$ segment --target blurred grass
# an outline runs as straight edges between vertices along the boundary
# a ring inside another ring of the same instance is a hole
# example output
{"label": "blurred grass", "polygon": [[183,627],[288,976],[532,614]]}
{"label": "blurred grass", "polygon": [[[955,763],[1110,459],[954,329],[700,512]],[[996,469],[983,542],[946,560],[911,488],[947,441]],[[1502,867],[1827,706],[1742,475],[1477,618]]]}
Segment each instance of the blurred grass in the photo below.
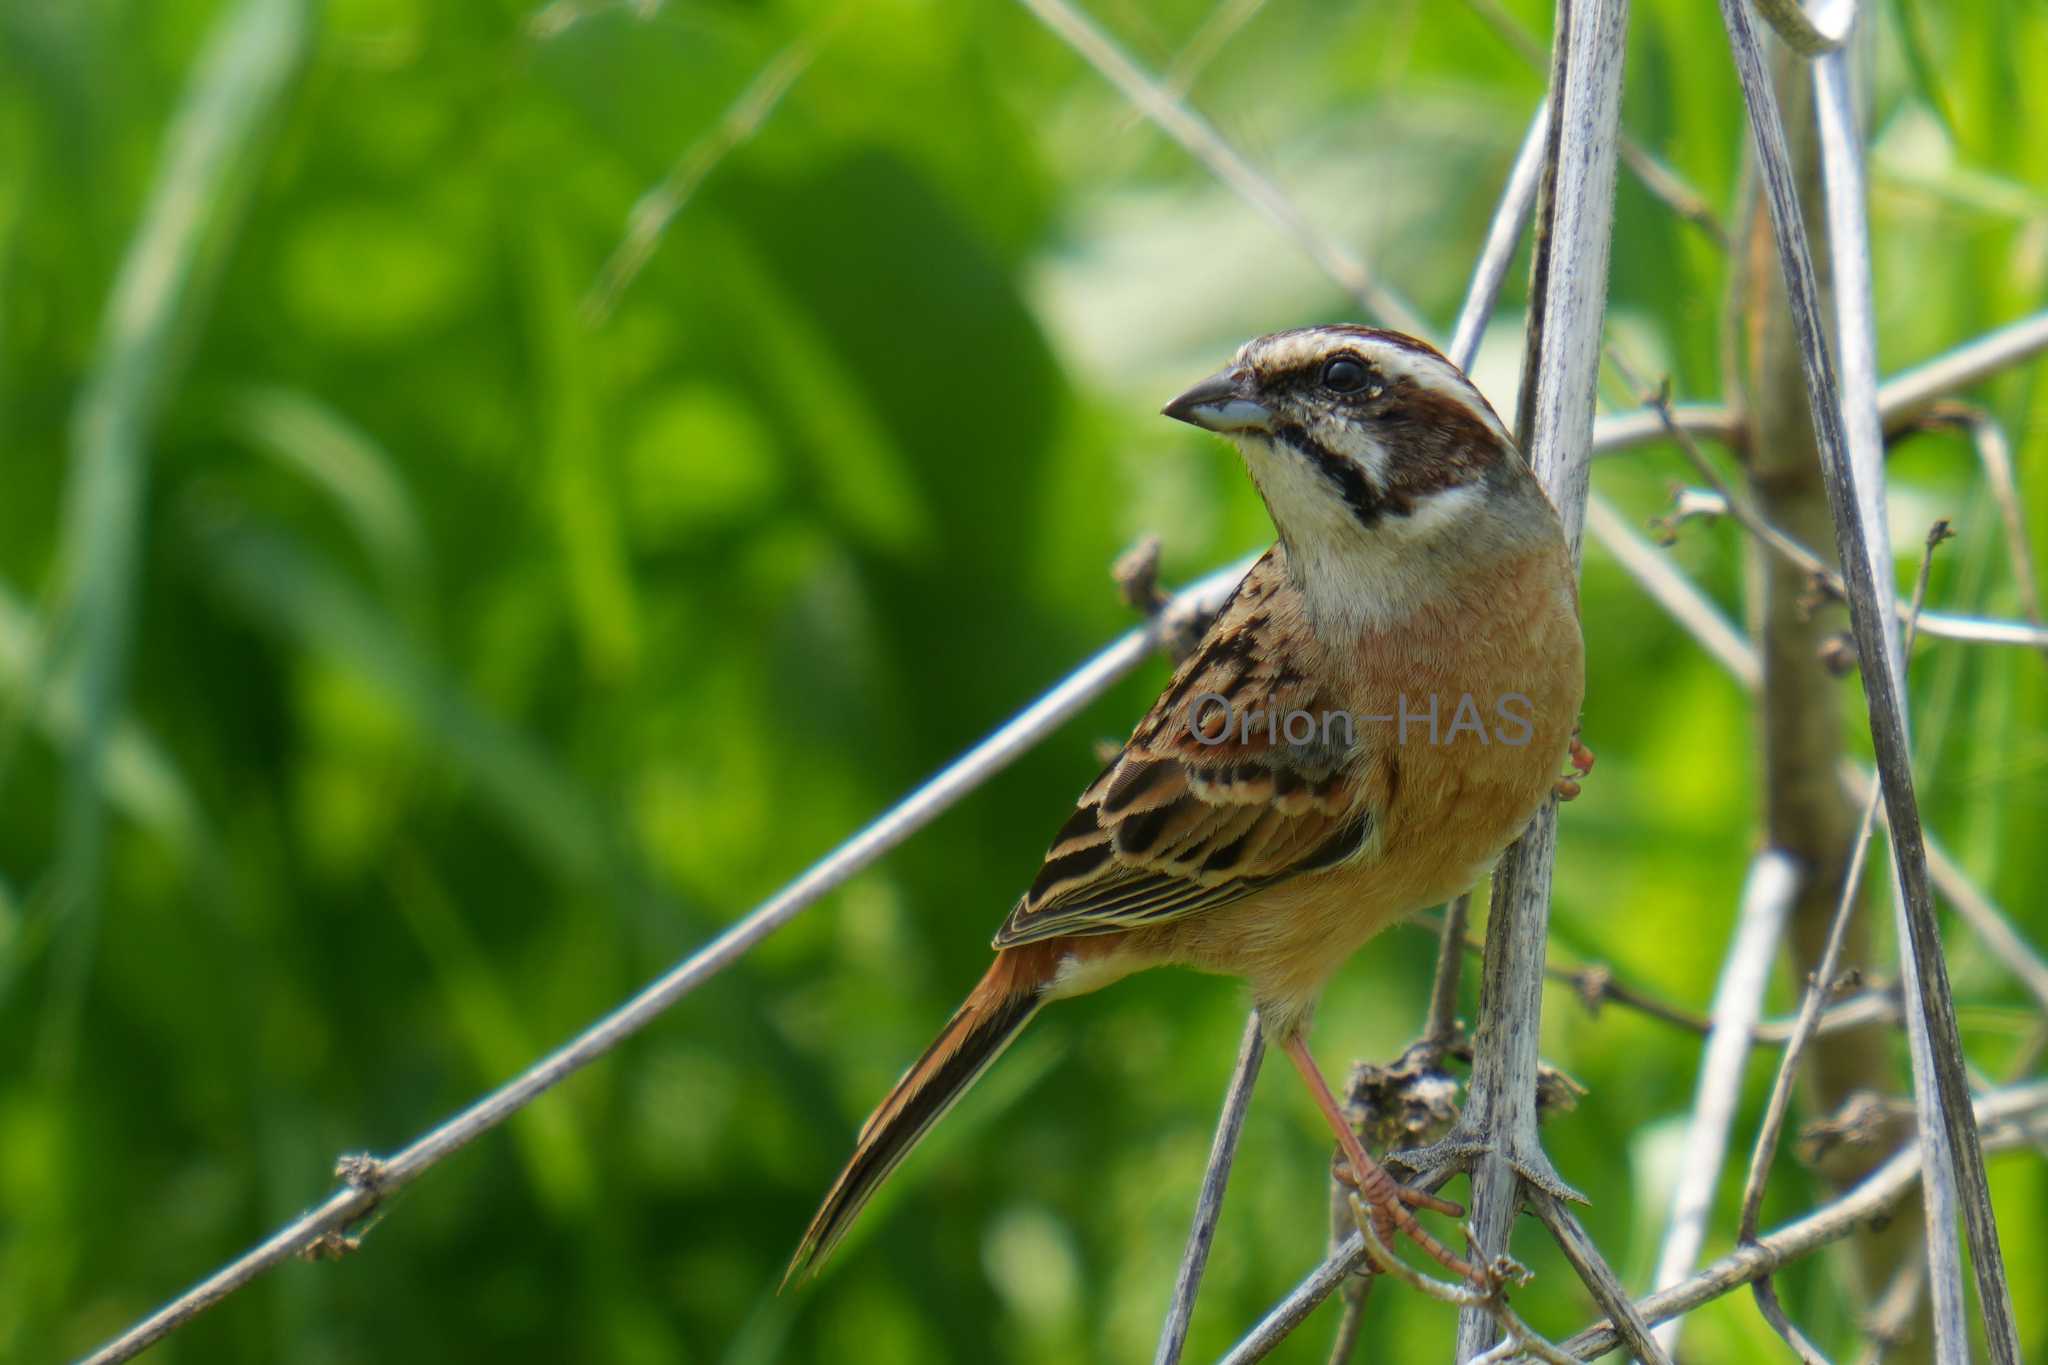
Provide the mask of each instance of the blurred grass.
{"label": "blurred grass", "polygon": [[[919,3],[580,5],[394,0],[93,0],[0,12],[0,470],[0,1357],[45,1360],[87,1348],[317,1196],[335,1153],[403,1142],[615,1002],[1013,710],[1125,621],[1104,569],[1139,532],[1161,532],[1172,578],[1241,554],[1271,533],[1226,449],[1156,419],[1158,402],[1253,332],[1349,314],[1337,291],[1016,8]],[[160,1349],[161,1359],[1128,1359],[1149,1354],[1242,1012],[1230,983],[1163,974],[1051,1013],[919,1154],[821,1285],[778,1299],[769,1287],[863,1111],[957,1001],[1102,737],[1122,734],[1165,673],[1161,662],[632,1045],[423,1182],[348,1262],[286,1268]],[[1221,130],[1443,325],[1541,80],[1467,9],[1388,0],[1343,8],[1269,4],[1222,46],[1191,94]],[[1739,692],[1597,553],[1586,585],[1596,776],[1566,816],[1557,949],[1696,1007],[1708,998],[1756,823],[1751,728]],[[1882,359],[1896,369],[2048,301],[2048,97],[2023,60],[2048,40],[2040,9],[1978,3],[1878,9],[1872,131]],[[2037,656],[1925,647],[1914,670],[1930,824],[2041,943],[2048,700]],[[1591,1092],[1549,1135],[1561,1171],[1601,1190],[1588,1225],[1625,1274],[1646,1275],[1662,1221],[1659,1133],[1689,1105],[1697,1046],[1662,1024],[1552,998],[1544,1049]],[[1305,1103],[1277,1084],[1257,1100],[1189,1352],[1213,1357],[1319,1254],[1325,1144]],[[1614,258],[1614,327],[1691,397],[1717,394],[1723,255],[1625,178]],[[1726,213],[1743,130],[1712,7],[1638,8],[1625,119]],[[1943,514],[1963,535],[1935,568],[1937,601],[2014,614],[2004,543],[1965,442],[1916,436],[1893,459],[1902,554]],[[708,169],[601,321],[584,310],[638,205],[793,42],[818,53],[757,128]],[[1431,942],[1397,930],[1341,975],[1316,1034],[1326,1066],[1393,1053],[1422,1017]],[[1995,1071],[2015,1052],[2016,985],[1960,930],[1954,968],[1973,1056]],[[1978,393],[2009,430],[2041,557],[2048,394],[2036,365]],[[1994,1165],[2014,1284],[2048,1275],[2039,1160]],[[1121,0],[1096,11],[1151,69],[1166,70],[1209,7]],[[1732,1295],[1687,1329],[1693,1359],[1743,1361],[1776,1351],[1747,1299]],[[1600,489],[1638,518],[1656,513],[1683,462],[1657,450],[1599,467]],[[1437,1354],[1449,1328],[1439,1308],[1381,1293],[1371,1311],[1391,1359]],[[1741,544],[1726,528],[1692,527],[1669,554],[1735,611]],[[1566,1268],[1532,1237],[1531,1320],[1564,1331],[1591,1315]],[[1835,1349],[1856,1322],[1819,1265],[1786,1277],[1787,1303]],[[1514,279],[1480,381],[1506,396],[1522,284]],[[1766,1214],[1792,1217],[1817,1191],[1786,1166]],[[2025,1340],[2048,1352],[2042,1305],[2019,1294]],[[1319,1323],[1280,1358],[1322,1359]]]}

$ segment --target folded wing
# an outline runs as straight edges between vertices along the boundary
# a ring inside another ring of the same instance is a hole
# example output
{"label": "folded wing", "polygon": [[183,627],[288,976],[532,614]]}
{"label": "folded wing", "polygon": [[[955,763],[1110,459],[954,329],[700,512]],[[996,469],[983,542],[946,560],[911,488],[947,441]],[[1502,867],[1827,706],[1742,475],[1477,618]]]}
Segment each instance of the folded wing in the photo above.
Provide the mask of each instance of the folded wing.
{"label": "folded wing", "polygon": [[[1286,641],[1309,639],[1305,632],[1276,627],[1276,616],[1300,611],[1278,547],[1258,562],[1119,756],[1086,791],[1053,842],[1039,874],[993,940],[999,950],[1057,936],[1111,933],[1215,909],[1281,880],[1368,855],[1375,817],[1360,777],[1366,758],[1346,726],[1322,723],[1331,707],[1307,680],[1319,672],[1308,659],[1290,656]],[[1307,741],[1289,743],[1284,718],[1298,712],[1311,719],[1292,728]]]}

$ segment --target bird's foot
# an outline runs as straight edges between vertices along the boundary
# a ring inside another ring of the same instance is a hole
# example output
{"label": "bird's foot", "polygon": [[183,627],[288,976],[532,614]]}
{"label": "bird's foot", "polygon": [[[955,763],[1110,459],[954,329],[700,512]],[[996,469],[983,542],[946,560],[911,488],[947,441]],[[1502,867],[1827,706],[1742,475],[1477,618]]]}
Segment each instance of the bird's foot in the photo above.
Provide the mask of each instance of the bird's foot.
{"label": "bird's foot", "polygon": [[[1375,1168],[1385,1175],[1394,1195],[1403,1206],[1414,1209],[1424,1209],[1453,1218],[1463,1218],[1465,1211],[1463,1206],[1424,1190],[1400,1182],[1375,1163]],[[1364,1194],[1367,1181],[1361,1181],[1355,1174],[1348,1158],[1340,1151],[1332,1160],[1332,1174],[1339,1181]]]}
{"label": "bird's foot", "polygon": [[1367,1154],[1306,1049],[1298,1031],[1285,1036],[1279,1043],[1301,1074],[1338,1141],[1354,1185],[1376,1220],[1383,1219],[1389,1228],[1407,1236],[1446,1269],[1464,1280],[1478,1281],[1480,1276],[1471,1264],[1454,1254],[1420,1225],[1409,1211],[1410,1204],[1462,1217],[1462,1209],[1429,1193],[1404,1187]]}
{"label": "bird's foot", "polygon": [[1362,1229],[1368,1225],[1381,1247],[1389,1246],[1401,1231],[1413,1230],[1410,1235],[1420,1246],[1449,1271],[1483,1288],[1486,1282],[1483,1270],[1476,1269],[1430,1237],[1406,1210],[1423,1209],[1457,1219],[1464,1218],[1464,1206],[1399,1181],[1375,1163],[1371,1169],[1372,1178],[1361,1181],[1355,1175],[1348,1159],[1341,1156],[1333,1162],[1332,1174],[1355,1192],[1348,1197],[1352,1212]]}
{"label": "bird's foot", "polygon": [[1397,1233],[1405,1234],[1443,1267],[1461,1279],[1481,1283],[1484,1275],[1441,1243],[1417,1222],[1408,1209],[1419,1208],[1457,1218],[1463,1218],[1463,1206],[1394,1180],[1379,1164],[1364,1156],[1364,1179],[1354,1179],[1356,1157],[1349,1157],[1337,1171],[1338,1177],[1358,1190],[1353,1202],[1354,1212],[1363,1208],[1382,1244],[1391,1243]]}
{"label": "bird's foot", "polygon": [[1580,739],[1579,732],[1575,729],[1571,737],[1568,753],[1569,772],[1559,778],[1553,789],[1559,801],[1569,801],[1577,797],[1581,790],[1580,781],[1587,776],[1595,765],[1595,755]]}

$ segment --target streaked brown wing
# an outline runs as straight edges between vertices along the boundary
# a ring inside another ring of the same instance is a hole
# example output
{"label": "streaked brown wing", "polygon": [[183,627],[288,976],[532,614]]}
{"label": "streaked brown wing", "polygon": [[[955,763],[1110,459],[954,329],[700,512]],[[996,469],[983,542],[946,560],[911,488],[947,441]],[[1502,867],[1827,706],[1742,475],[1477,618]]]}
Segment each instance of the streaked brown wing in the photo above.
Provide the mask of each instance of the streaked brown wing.
{"label": "streaked brown wing", "polygon": [[1279,717],[1298,710],[1318,718],[1328,708],[1308,679],[1316,672],[1307,658],[1291,657],[1282,642],[1304,638],[1286,625],[1300,610],[1277,547],[1258,562],[1118,757],[1086,791],[1050,849],[1039,874],[994,938],[999,950],[1055,936],[1109,933],[1221,907],[1283,879],[1343,862],[1365,846],[1373,829],[1373,812],[1359,801],[1349,746],[1316,740],[1292,745],[1266,723],[1244,724],[1252,712]]}

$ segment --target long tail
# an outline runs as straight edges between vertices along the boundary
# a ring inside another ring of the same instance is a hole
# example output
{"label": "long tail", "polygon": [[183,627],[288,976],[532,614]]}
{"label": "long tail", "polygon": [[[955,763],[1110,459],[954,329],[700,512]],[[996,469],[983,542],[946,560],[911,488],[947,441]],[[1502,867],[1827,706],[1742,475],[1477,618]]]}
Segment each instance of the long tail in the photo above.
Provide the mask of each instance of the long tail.
{"label": "long tail", "polygon": [[815,1270],[837,1245],[874,1192],[917,1143],[1002,1052],[1038,1010],[1055,961],[1048,942],[1003,951],[921,1058],[910,1068],[864,1124],[854,1150],[807,1229],[783,1279],[784,1287]]}

